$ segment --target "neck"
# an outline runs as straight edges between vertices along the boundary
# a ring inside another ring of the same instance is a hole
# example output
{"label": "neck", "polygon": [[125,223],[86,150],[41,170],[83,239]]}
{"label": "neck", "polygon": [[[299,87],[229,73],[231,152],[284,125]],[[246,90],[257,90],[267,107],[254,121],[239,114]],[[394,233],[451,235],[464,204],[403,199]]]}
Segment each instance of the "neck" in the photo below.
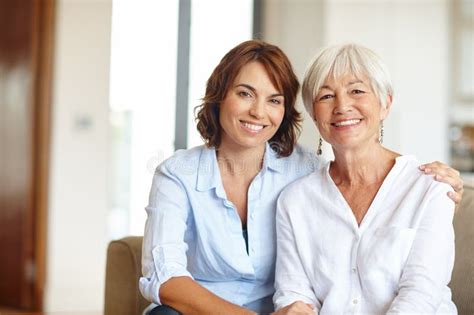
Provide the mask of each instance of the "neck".
{"label": "neck", "polygon": [[265,143],[261,146],[253,148],[237,148],[223,144],[221,144],[217,150],[216,148],[217,159],[221,172],[234,176],[254,177],[261,169],[265,152]]}
{"label": "neck", "polygon": [[369,185],[382,182],[385,178],[395,163],[395,158],[400,155],[396,153],[386,149],[377,143],[373,146],[363,148],[339,150],[334,149],[335,160],[331,163],[330,174],[336,184],[339,185],[343,184],[351,186],[356,185]]}

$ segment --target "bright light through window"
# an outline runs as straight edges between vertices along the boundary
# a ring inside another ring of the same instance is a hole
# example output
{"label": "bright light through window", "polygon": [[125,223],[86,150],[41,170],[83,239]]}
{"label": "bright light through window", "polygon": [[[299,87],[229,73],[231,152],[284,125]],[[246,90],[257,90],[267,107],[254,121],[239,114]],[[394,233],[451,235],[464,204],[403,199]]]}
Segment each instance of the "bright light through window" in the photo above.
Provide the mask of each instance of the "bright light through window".
{"label": "bright light through window", "polygon": [[[179,22],[179,0],[114,0],[112,22],[111,91],[110,99],[111,119],[110,197],[109,238],[118,238],[127,235],[142,235],[146,216],[144,209],[147,203],[150,186],[155,167],[174,152],[175,129],[186,129],[175,125],[176,104],[178,28]],[[195,126],[193,110],[199,103],[205,91],[206,81],[213,69],[228,50],[240,42],[252,38],[253,0],[196,0],[191,2],[191,20],[189,62],[189,90],[188,121],[188,148],[202,143]]]}
{"label": "bright light through window", "polygon": [[253,0],[198,0],[192,2],[191,27],[191,43],[190,66],[188,120],[188,147],[192,147],[203,143],[196,129],[196,124],[194,120],[194,108],[201,103],[201,99],[204,95],[206,82],[212,71],[217,65],[226,52],[239,43],[252,38],[253,16]]}
{"label": "bright light through window", "polygon": [[109,235],[114,238],[129,234],[143,234],[145,215],[144,208],[147,202],[151,181],[155,166],[174,151],[177,41],[179,0],[158,1],[154,0],[115,0],[113,4],[112,29],[111,82],[111,135],[112,147],[110,181],[111,190],[110,199],[111,203]]}

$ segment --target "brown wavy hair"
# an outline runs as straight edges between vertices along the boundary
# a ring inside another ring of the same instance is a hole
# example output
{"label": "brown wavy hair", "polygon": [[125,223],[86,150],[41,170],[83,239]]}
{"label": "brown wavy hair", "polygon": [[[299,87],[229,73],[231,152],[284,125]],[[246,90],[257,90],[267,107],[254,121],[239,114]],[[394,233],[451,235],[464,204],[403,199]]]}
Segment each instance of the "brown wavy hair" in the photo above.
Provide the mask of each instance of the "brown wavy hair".
{"label": "brown wavy hair", "polygon": [[224,56],[207,81],[206,91],[201,104],[195,108],[198,131],[208,147],[219,147],[221,139],[221,127],[219,121],[219,105],[226,96],[241,68],[247,64],[256,61],[262,64],[266,70],[273,84],[284,97],[284,104],[285,110],[282,122],[276,133],[269,141],[272,149],[281,157],[286,157],[292,153],[301,129],[301,114],[296,110],[295,105],[299,87],[299,83],[288,58],[280,48],[260,40],[250,40],[242,43],[233,48]]}

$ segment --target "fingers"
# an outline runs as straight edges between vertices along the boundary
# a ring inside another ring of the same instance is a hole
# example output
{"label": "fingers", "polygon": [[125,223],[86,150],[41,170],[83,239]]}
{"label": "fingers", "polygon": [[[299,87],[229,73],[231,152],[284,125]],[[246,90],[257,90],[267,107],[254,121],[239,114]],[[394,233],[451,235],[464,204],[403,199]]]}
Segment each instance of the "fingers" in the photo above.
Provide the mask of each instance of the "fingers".
{"label": "fingers", "polygon": [[425,173],[434,174],[438,174],[442,176],[459,177],[460,177],[460,172],[457,170],[445,164],[438,161],[426,164],[420,166],[420,169],[425,171]]}
{"label": "fingers", "polygon": [[448,197],[456,203],[456,206],[455,211],[457,211],[461,201],[462,200],[463,190],[462,190],[458,192],[449,192],[447,193]]}
{"label": "fingers", "polygon": [[317,315],[317,310],[315,305],[301,301],[295,301],[295,302],[277,310],[276,312],[270,314],[273,315]]}
{"label": "fingers", "polygon": [[453,188],[456,193],[461,193],[462,196],[463,188],[463,184],[464,186],[463,180],[459,177],[446,176],[442,176],[438,174],[435,174],[434,177],[435,180],[441,182],[445,183],[449,185]]}
{"label": "fingers", "polygon": [[314,305],[305,303],[300,301],[297,301],[292,304],[289,307],[286,314],[301,314],[314,315],[315,313],[313,309],[314,309]]}
{"label": "fingers", "polygon": [[437,161],[429,163],[425,164],[424,164],[419,167],[425,174],[437,174],[444,177],[444,176],[453,177],[455,178],[460,176],[460,172],[452,168],[444,163]]}
{"label": "fingers", "polygon": [[425,174],[434,175],[435,180],[446,183],[453,187],[456,193],[461,192],[462,197],[463,183],[459,171],[456,170],[443,163],[437,161],[431,163],[422,165],[419,167],[421,171],[425,173]]}

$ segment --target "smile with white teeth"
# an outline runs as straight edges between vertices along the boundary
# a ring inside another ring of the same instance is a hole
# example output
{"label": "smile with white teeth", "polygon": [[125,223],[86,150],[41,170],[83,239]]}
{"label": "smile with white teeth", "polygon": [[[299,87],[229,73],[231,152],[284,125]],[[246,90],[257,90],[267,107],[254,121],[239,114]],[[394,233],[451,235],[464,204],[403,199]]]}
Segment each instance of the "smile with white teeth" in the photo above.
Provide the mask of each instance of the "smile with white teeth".
{"label": "smile with white teeth", "polygon": [[247,122],[242,122],[242,125],[247,128],[254,131],[258,131],[264,128],[264,126],[262,125],[257,125],[251,124]]}
{"label": "smile with white teeth", "polygon": [[353,120],[348,120],[335,123],[333,125],[337,127],[346,126],[355,125],[357,124],[362,120],[358,119],[351,119]]}

